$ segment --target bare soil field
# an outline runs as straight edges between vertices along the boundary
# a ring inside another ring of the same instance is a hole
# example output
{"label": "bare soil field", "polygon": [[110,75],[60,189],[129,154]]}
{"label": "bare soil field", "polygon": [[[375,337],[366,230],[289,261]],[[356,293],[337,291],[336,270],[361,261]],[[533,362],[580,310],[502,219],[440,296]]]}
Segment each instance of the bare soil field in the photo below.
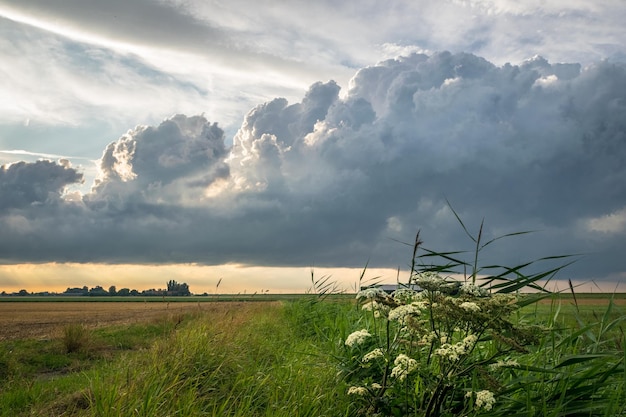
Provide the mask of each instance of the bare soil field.
{"label": "bare soil field", "polygon": [[107,326],[151,322],[187,313],[202,312],[220,314],[224,314],[245,304],[241,302],[200,303],[196,302],[104,302],[91,301],[87,302],[0,302],[0,340],[33,339],[48,339],[57,337],[61,334],[63,327],[69,324],[79,323],[91,328],[95,328]]}

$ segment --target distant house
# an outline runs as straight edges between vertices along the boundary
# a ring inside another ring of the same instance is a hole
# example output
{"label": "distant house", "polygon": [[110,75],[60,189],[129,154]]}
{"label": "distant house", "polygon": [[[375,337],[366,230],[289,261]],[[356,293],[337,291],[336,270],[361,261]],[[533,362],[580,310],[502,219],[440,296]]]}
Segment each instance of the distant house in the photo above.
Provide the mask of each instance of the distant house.
{"label": "distant house", "polygon": [[399,289],[409,289],[417,292],[421,292],[423,290],[416,284],[377,284],[361,287],[360,290],[365,290],[371,288],[378,288],[384,291],[385,293],[390,294]]}

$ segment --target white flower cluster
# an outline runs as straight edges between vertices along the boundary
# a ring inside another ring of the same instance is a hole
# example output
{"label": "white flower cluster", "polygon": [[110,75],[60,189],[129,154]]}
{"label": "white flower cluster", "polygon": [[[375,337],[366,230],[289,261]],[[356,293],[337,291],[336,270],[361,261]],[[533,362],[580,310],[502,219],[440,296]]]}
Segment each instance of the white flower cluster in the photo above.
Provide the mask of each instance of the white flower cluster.
{"label": "white flower cluster", "polygon": [[504,367],[518,367],[520,366],[517,360],[505,360],[507,361],[502,360],[498,360],[497,362],[490,365],[489,366],[490,370],[495,370]]}
{"label": "white flower cluster", "polygon": [[396,378],[401,381],[405,379],[407,375],[413,372],[417,369],[418,364],[415,359],[411,358],[404,354],[399,354],[396,358],[394,362],[394,367],[391,373],[391,377]]}
{"label": "white flower cluster", "polygon": [[376,359],[384,357],[384,353],[382,349],[381,348],[377,348],[363,356],[362,362],[366,363],[369,362],[376,360]]}
{"label": "white flower cluster", "polygon": [[446,284],[444,279],[437,274],[433,272],[420,272],[415,276],[415,281],[422,289],[432,291],[438,291]]}
{"label": "white flower cluster", "polygon": [[477,337],[474,335],[469,335],[462,340],[453,345],[448,343],[444,343],[440,348],[436,349],[434,353],[453,362],[459,360],[461,355],[468,353],[473,347],[477,341]]}
{"label": "white flower cluster", "polygon": [[378,318],[382,316],[386,317],[390,309],[390,307],[383,304],[374,300],[372,300],[362,305],[362,309],[368,311],[373,311],[374,313],[374,317]]}
{"label": "white flower cluster", "polygon": [[368,394],[368,392],[367,388],[359,386],[351,386],[348,390],[348,395],[356,395],[363,396]]}
{"label": "white flower cluster", "polygon": [[495,306],[503,306],[515,303],[517,297],[513,294],[507,294],[497,293],[492,296],[489,301],[490,305]]}
{"label": "white flower cluster", "polygon": [[392,296],[395,301],[400,302],[407,304],[416,299],[420,297],[420,293],[411,289],[407,288],[400,288],[392,293]]}
{"label": "white flower cluster", "polygon": [[420,310],[424,310],[428,309],[430,305],[429,301],[425,300],[421,300],[423,301],[414,301],[410,304],[412,305],[416,307],[416,308]]}
{"label": "white flower cluster", "polygon": [[415,315],[420,315],[420,309],[416,305],[410,304],[402,305],[395,308],[389,312],[388,317],[389,321],[397,321],[401,323],[405,321],[408,316]]}
{"label": "white flower cluster", "polygon": [[480,308],[476,303],[472,302],[462,302],[459,306],[459,307],[468,312],[479,312],[480,310]]}
{"label": "white flower cluster", "polygon": [[365,329],[361,329],[363,330],[356,331],[352,333],[346,338],[345,343],[346,346],[352,347],[356,345],[362,344],[368,337],[371,337],[371,334]]}
{"label": "white flower cluster", "polygon": [[372,287],[360,291],[357,293],[356,298],[358,300],[363,299],[367,299],[371,300],[379,297],[383,298],[387,298],[389,297],[387,293],[383,290],[377,287]]}
{"label": "white flower cluster", "polygon": [[484,297],[489,295],[488,291],[486,289],[469,282],[466,282],[461,285],[460,289],[460,293],[476,297]]}
{"label": "white flower cluster", "polygon": [[[496,401],[493,393],[488,390],[483,390],[474,393],[476,395],[475,406],[478,408],[482,408],[487,411],[491,410]],[[471,397],[473,393],[470,390],[465,396],[467,397]]]}
{"label": "white flower cluster", "polygon": [[433,331],[430,332],[425,334],[424,334],[421,339],[419,343],[423,345],[427,345],[431,343],[437,339],[437,333]]}

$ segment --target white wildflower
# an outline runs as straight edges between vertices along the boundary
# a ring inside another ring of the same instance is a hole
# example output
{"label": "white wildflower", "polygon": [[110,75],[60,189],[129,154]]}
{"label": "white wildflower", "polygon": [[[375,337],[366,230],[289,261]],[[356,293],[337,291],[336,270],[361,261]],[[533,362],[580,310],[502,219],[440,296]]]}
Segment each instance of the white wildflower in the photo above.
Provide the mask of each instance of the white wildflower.
{"label": "white wildflower", "polygon": [[353,386],[348,389],[348,395],[356,395],[363,396],[368,394],[368,392],[367,388],[359,386]]}
{"label": "white wildflower", "polygon": [[460,304],[459,307],[466,311],[471,312],[479,312],[480,310],[480,308],[476,303],[472,302],[464,302]]}
{"label": "white wildflower", "polygon": [[363,330],[356,331],[350,334],[345,341],[345,345],[351,347],[361,344],[365,341],[366,338],[371,337],[371,334],[365,329],[361,329]]}
{"label": "white wildflower", "polygon": [[494,363],[488,366],[492,370],[496,370],[503,367],[518,367],[520,366],[517,360],[512,359],[514,360],[499,360],[495,363]]}
{"label": "white wildflower", "polygon": [[489,301],[489,304],[496,307],[504,306],[509,304],[513,304],[516,300],[516,296],[513,294],[508,294],[497,293],[492,296]]}
{"label": "white wildflower", "polygon": [[382,389],[382,385],[378,383],[372,383],[371,386],[372,389],[379,390],[377,389]]}
{"label": "white wildflower", "polygon": [[476,297],[484,297],[489,295],[488,291],[484,288],[475,285],[475,284],[468,282],[464,283],[460,286],[460,293]]}
{"label": "white wildflower", "polygon": [[464,343],[460,342],[453,345],[452,344],[452,348],[457,355],[463,355],[467,353],[467,347]]}
{"label": "white wildflower", "polygon": [[406,303],[408,303],[417,298],[419,293],[415,291],[408,288],[400,288],[395,291],[392,294],[393,299],[399,302]]}
{"label": "white wildflower", "polygon": [[377,348],[363,356],[362,362],[366,362],[365,363],[376,360],[376,359],[384,357],[384,353],[382,349],[381,348]]}
{"label": "white wildflower", "polygon": [[468,350],[470,350],[476,343],[478,339],[476,335],[472,334],[471,334],[464,338],[462,343],[465,345]]}
{"label": "white wildflower", "polygon": [[445,284],[445,280],[436,273],[432,272],[421,272],[416,275],[415,281],[422,289],[432,291],[439,291]]}
{"label": "white wildflower", "polygon": [[436,349],[434,353],[437,355],[447,359],[450,361],[454,362],[459,360],[461,356],[467,354],[473,347],[477,341],[477,337],[474,335],[469,335],[463,339],[463,341],[458,342],[453,345],[449,343],[443,343],[440,348]]}
{"label": "white wildflower", "polygon": [[388,320],[393,321],[404,322],[407,317],[413,315],[417,315],[421,312],[418,308],[411,304],[402,305],[390,311],[388,315]]}
{"label": "white wildflower", "polygon": [[356,299],[374,299],[380,297],[384,298],[388,298],[389,297],[387,293],[383,290],[380,288],[376,287],[372,287],[359,291],[356,296]]}
{"label": "white wildflower", "polygon": [[362,310],[369,311],[373,311],[376,318],[378,318],[382,316],[386,316],[390,309],[390,307],[376,301],[377,300],[373,300],[371,301],[366,303],[362,305]]}
{"label": "white wildflower", "polygon": [[428,310],[429,306],[429,302],[427,301],[413,301],[411,304],[412,306],[421,311],[423,311]]}
{"label": "white wildflower", "polygon": [[488,411],[491,410],[496,401],[493,393],[487,390],[483,390],[475,393],[476,395],[476,399],[475,404],[477,408],[482,408]]}
{"label": "white wildflower", "polygon": [[418,364],[415,359],[411,358],[404,354],[399,354],[396,358],[394,362],[395,367],[392,369],[391,376],[401,381],[405,379],[407,375],[411,373],[417,369]]}
{"label": "white wildflower", "polygon": [[457,361],[459,358],[459,353],[456,348],[456,346],[454,346],[448,343],[443,343],[440,348],[436,349],[434,353],[437,355],[447,359],[453,362]]}
{"label": "white wildflower", "polygon": [[433,341],[437,339],[437,335],[436,332],[432,331],[428,333],[423,335],[420,341],[421,344],[429,344],[433,342]]}

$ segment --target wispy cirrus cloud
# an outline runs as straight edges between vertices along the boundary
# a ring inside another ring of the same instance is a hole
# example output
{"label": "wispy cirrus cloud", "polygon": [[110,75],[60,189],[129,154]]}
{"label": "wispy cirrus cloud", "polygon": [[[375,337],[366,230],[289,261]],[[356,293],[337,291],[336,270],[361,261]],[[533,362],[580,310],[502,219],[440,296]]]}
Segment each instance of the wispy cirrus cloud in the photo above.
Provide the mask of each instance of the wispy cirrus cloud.
{"label": "wispy cirrus cloud", "polygon": [[0,150],[0,153],[12,155],[19,155],[31,157],[36,157],[50,159],[74,159],[79,160],[94,161],[88,158],[73,156],[60,155],[44,153],[32,152],[24,150]]}

